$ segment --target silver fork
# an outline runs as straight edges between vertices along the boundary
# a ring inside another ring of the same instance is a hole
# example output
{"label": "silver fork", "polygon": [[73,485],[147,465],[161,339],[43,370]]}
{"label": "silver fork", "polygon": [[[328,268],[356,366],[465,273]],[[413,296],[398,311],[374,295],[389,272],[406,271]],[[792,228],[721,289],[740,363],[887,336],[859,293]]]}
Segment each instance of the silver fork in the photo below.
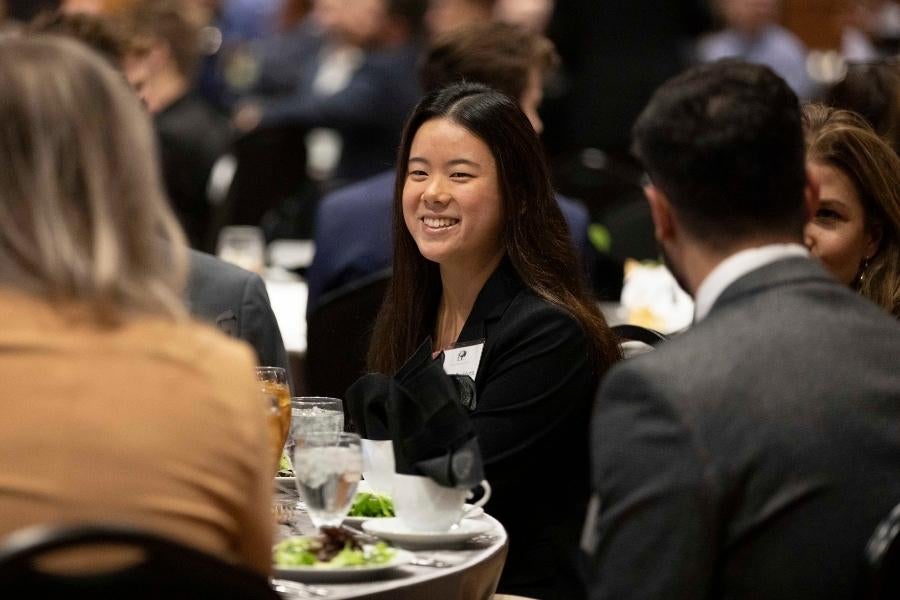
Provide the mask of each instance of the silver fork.
{"label": "silver fork", "polygon": [[285,579],[269,578],[270,585],[276,592],[296,594],[306,597],[327,597],[331,592],[324,588],[309,585]]}

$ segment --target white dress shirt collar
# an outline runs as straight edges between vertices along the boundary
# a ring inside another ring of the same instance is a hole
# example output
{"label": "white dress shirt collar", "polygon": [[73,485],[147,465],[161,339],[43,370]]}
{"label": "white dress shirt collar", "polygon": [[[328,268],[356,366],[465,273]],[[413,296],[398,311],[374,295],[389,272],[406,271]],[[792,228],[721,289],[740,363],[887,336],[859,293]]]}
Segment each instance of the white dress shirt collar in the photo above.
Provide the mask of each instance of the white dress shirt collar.
{"label": "white dress shirt collar", "polygon": [[742,276],[766,265],[785,258],[794,257],[809,257],[809,252],[805,247],[796,243],[773,244],[756,247],[740,251],[723,260],[708,274],[699,287],[695,296],[695,323],[703,319],[709,312],[715,302],[724,290]]}

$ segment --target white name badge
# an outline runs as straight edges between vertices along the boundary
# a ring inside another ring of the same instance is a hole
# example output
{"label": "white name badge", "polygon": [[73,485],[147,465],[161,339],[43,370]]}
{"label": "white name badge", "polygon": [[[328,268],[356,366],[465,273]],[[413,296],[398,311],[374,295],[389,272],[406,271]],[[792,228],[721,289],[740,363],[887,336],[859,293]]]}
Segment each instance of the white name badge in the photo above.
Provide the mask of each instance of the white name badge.
{"label": "white name badge", "polygon": [[473,380],[475,380],[484,346],[484,340],[476,342],[471,342],[455,346],[448,349],[444,350],[444,357],[443,368],[448,375],[468,375]]}

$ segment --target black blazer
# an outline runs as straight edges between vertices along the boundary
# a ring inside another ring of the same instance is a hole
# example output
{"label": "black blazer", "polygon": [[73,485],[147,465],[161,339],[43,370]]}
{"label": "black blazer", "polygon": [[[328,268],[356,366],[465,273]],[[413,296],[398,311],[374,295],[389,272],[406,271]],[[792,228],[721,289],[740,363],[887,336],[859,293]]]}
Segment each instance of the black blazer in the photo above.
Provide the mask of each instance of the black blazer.
{"label": "black blazer", "polygon": [[506,526],[510,541],[508,558],[497,591],[541,598],[575,600],[584,597],[583,577],[577,549],[589,494],[588,444],[590,407],[596,380],[588,356],[589,342],[578,321],[565,310],[542,299],[526,288],[506,259],[482,288],[458,339],[459,343],[486,340],[476,377],[476,405],[470,414],[477,431],[487,479],[494,490],[486,509]]}
{"label": "black blazer", "polygon": [[880,309],[833,280],[819,265],[801,257],[765,265],[737,280],[721,294],[705,320],[652,352],[622,362],[608,372],[598,397],[593,427],[594,478],[600,500],[591,598],[598,599],[834,600],[858,597],[865,545],[878,523],[900,499],[900,325]]}

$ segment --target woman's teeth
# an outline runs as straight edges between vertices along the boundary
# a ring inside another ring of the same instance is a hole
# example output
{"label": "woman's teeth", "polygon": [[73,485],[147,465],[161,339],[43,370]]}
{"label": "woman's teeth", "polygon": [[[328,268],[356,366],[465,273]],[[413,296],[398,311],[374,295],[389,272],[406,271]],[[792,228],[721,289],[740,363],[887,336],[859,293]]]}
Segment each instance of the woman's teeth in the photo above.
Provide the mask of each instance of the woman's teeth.
{"label": "woman's teeth", "polygon": [[443,218],[423,217],[423,221],[425,225],[431,228],[444,228],[449,227],[459,222],[458,219]]}

